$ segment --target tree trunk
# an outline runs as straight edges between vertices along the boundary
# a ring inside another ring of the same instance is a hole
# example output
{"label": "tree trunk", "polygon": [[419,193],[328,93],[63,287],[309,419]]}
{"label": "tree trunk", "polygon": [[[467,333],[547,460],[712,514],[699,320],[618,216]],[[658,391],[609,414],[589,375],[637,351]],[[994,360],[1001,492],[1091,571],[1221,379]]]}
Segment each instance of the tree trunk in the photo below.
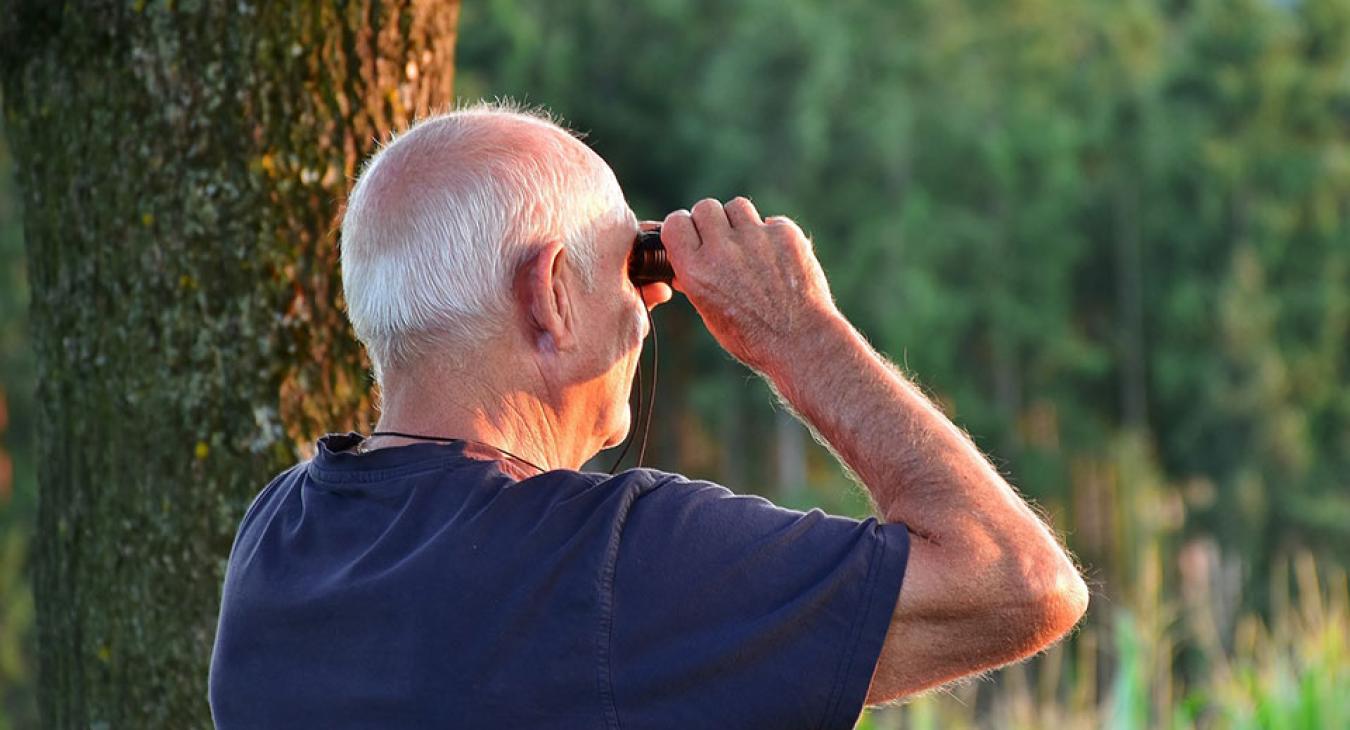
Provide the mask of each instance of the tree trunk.
{"label": "tree trunk", "polygon": [[39,365],[39,512],[34,577],[38,612],[41,712],[48,728],[209,728],[206,683],[223,573],[234,532],[247,504],[274,473],[295,461],[297,448],[322,431],[365,426],[370,409],[365,364],[340,311],[335,229],[338,204],[375,141],[427,109],[451,102],[452,56],[459,3],[432,0],[241,2],[142,0],[131,2],[13,0],[0,11],[0,54],[7,122],[23,194],[33,295],[32,332]]}

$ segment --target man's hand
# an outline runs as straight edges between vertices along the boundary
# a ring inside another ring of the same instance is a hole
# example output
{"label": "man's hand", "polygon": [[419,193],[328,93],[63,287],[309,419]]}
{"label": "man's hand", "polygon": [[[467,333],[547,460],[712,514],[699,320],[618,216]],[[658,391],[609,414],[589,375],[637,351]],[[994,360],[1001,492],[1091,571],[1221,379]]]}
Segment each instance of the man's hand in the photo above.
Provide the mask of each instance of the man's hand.
{"label": "man's hand", "polygon": [[809,242],[795,224],[781,217],[762,222],[750,202],[739,197],[724,207],[713,200],[701,200],[690,213],[671,213],[661,231],[676,276],[674,286],[686,294],[724,349],[767,375],[777,390],[866,485],[884,520],[906,523],[913,535],[904,582],[868,695],[868,704],[889,701],[966,675],[1015,661],[1041,650],[1070,630],[1085,612],[1089,594],[1076,568],[1050,531],[969,440],[890,363],[873,350],[836,309]]}
{"label": "man's hand", "polygon": [[662,227],[662,240],[676,275],[673,287],[685,294],[723,348],[749,366],[764,371],[772,370],[775,361],[791,351],[794,341],[808,335],[821,322],[838,314],[822,270],[812,250],[811,242],[794,222],[781,216],[763,220],[749,199],[737,197],[724,206],[714,199],[703,199],[693,206],[692,213],[681,210],[668,215]]}

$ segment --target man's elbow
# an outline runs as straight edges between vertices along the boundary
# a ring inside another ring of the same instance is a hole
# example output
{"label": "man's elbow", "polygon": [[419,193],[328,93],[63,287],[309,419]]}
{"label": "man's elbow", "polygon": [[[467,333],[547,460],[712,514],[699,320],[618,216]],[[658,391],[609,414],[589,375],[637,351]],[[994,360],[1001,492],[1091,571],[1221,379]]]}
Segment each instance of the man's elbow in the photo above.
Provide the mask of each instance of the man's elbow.
{"label": "man's elbow", "polygon": [[1051,646],[1071,631],[1086,613],[1089,602],[1089,591],[1078,571],[1070,565],[1054,572],[1053,577],[1026,591],[1023,603],[1023,616],[1018,618],[1023,630],[1014,632],[1018,637],[1016,653],[1023,657],[1035,654]]}

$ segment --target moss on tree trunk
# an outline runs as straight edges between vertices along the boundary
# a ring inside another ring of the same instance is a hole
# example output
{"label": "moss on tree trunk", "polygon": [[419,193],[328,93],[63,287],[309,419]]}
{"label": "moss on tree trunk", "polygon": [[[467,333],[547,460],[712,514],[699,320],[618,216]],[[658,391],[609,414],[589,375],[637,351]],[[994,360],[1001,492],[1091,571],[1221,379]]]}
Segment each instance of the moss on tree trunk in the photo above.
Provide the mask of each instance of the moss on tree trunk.
{"label": "moss on tree trunk", "polygon": [[208,728],[206,681],[224,567],[238,520],[256,492],[318,432],[364,426],[370,410],[364,364],[341,314],[336,261],[336,213],[361,160],[381,138],[419,113],[450,103],[457,2],[398,0],[382,2],[132,0],[125,2],[15,0],[0,8],[0,52],[6,119],[23,194],[33,292],[32,331],[40,369],[40,501],[35,573],[40,655],[40,706],[48,728]]}

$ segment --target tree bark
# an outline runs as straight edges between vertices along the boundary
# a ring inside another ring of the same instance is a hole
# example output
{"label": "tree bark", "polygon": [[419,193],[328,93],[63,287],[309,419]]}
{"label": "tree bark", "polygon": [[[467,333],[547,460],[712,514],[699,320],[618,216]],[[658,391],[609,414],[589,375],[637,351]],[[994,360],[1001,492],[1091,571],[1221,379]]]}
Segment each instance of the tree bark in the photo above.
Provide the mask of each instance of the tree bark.
{"label": "tree bark", "polygon": [[340,310],[336,249],[337,206],[374,143],[418,115],[450,102],[458,3],[427,0],[286,1],[135,0],[131,2],[14,0],[0,9],[0,61],[7,123],[23,195],[33,295],[32,333],[39,366],[39,512],[34,577],[38,614],[41,713],[48,728],[209,728],[206,683],[223,573],[235,528],[250,500],[276,471],[290,465],[317,433],[367,425],[370,409],[366,365]]}

